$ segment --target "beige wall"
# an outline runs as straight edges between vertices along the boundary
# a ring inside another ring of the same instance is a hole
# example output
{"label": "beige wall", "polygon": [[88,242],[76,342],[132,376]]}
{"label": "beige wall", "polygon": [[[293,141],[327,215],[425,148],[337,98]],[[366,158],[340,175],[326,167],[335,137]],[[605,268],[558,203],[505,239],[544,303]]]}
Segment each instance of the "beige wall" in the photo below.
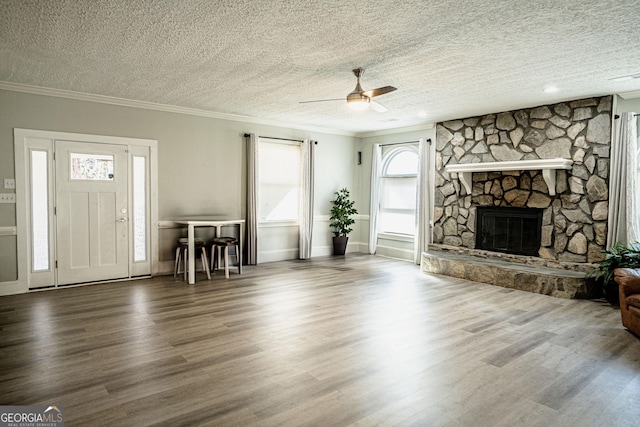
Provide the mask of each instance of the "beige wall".
{"label": "beige wall", "polygon": [[640,98],[630,99],[623,99],[619,97],[616,97],[616,113],[629,112],[635,112],[640,114]]}
{"label": "beige wall", "polygon": [[[339,135],[160,111],[0,90],[0,183],[6,178],[15,178],[13,129],[18,128],[150,139],[158,140],[158,197],[159,221],[182,215],[211,214],[225,214],[244,217],[244,188],[245,148],[244,133],[254,133],[264,136],[299,139],[307,138],[317,140],[316,156],[315,215],[322,217],[316,223],[314,238],[314,254],[323,254],[330,237],[328,223],[322,216],[328,215],[331,197],[336,190],[345,186],[353,189],[355,199],[361,199],[357,188],[358,176],[355,157],[361,143],[359,138]],[[0,236],[0,282],[16,281],[16,236]],[[175,230],[160,231],[160,261],[171,256]],[[15,204],[0,204],[0,227],[16,226]]]}

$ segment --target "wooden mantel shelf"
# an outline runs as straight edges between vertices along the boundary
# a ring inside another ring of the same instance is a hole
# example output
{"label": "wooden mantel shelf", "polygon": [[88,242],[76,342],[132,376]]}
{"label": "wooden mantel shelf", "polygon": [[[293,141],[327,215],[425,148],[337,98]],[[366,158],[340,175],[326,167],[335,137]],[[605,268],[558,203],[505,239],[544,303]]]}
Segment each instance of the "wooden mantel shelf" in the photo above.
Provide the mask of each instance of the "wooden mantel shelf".
{"label": "wooden mantel shelf", "polygon": [[509,171],[542,170],[542,174],[549,190],[549,194],[553,197],[556,193],[556,170],[561,169],[569,170],[572,169],[573,161],[569,159],[558,158],[554,159],[547,159],[527,160],[461,164],[449,165],[445,166],[445,172],[452,173],[457,173],[468,194],[472,194],[472,172],[486,172]]}

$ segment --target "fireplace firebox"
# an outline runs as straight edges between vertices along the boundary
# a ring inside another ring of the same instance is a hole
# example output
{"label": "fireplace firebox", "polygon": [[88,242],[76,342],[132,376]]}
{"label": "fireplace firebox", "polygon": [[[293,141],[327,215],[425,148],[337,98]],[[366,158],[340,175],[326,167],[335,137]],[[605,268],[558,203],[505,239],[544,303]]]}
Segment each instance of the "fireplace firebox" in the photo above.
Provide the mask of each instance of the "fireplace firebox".
{"label": "fireplace firebox", "polygon": [[500,207],[477,207],[476,238],[476,248],[486,250],[521,255],[537,256],[540,247],[541,237],[541,230],[543,210],[532,208]]}

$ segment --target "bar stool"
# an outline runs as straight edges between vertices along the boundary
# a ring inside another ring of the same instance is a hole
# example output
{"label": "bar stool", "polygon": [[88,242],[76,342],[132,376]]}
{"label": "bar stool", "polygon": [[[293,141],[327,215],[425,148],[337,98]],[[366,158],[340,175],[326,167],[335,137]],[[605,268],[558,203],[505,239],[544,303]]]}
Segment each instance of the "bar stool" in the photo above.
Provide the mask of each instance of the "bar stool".
{"label": "bar stool", "polygon": [[[179,273],[181,259],[184,263],[184,280],[187,280],[188,266],[188,238],[180,238],[178,241],[178,245],[176,249],[174,272],[174,280]],[[205,244],[205,243],[202,239],[196,238],[194,241],[194,249],[196,253],[200,252],[201,260],[203,269],[206,273],[209,280],[211,279]]]}
{"label": "bar stool", "polygon": [[229,279],[229,247],[235,247],[235,251],[236,261],[238,269],[238,273],[241,274],[241,260],[239,252],[239,244],[237,239],[232,237],[215,237],[208,241],[208,244],[211,248],[211,263],[212,269],[215,275],[215,269],[217,265],[217,252],[224,249],[224,261],[225,277]]}

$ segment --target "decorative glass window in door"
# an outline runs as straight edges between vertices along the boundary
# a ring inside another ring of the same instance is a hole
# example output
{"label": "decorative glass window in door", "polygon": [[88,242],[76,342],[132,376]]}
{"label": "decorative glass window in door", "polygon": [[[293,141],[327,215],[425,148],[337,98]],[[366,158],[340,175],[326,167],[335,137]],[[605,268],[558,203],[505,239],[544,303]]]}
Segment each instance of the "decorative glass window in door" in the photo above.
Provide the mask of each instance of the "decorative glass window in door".
{"label": "decorative glass window in door", "polygon": [[114,156],[112,155],[89,154],[77,153],[70,153],[70,179],[75,180],[113,181],[114,177]]}

